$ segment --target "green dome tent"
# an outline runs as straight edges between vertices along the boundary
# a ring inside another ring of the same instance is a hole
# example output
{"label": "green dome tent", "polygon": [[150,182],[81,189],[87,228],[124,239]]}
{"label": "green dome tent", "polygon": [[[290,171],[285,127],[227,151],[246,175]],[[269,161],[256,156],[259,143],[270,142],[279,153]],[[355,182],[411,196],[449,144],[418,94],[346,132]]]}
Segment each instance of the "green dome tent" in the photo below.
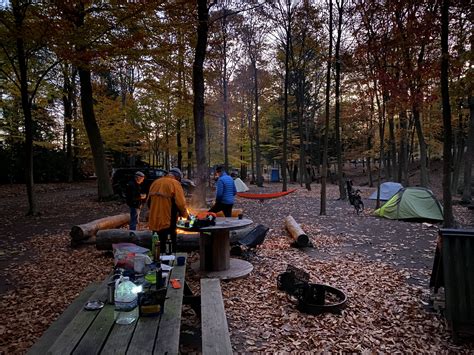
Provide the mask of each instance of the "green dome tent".
{"label": "green dome tent", "polygon": [[409,187],[401,189],[389,200],[380,208],[374,211],[375,215],[391,219],[397,219],[401,220],[408,219],[425,219],[443,221],[443,209],[441,205],[430,190],[422,187]]}

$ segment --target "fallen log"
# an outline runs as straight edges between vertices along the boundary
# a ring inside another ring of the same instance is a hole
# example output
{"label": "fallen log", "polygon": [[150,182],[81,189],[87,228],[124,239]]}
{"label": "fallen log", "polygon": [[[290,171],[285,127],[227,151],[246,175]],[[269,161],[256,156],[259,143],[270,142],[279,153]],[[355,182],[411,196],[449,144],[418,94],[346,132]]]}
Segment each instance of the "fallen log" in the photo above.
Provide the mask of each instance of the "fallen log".
{"label": "fallen log", "polygon": [[105,217],[97,220],[92,221],[86,224],[76,225],[72,227],[70,233],[71,239],[71,244],[74,246],[80,244],[82,240],[84,240],[96,235],[96,233],[100,230],[115,228],[119,227],[125,224],[129,223],[130,218],[130,214],[125,213],[118,215]]}
{"label": "fallen log", "polygon": [[[96,249],[101,250],[112,250],[112,244],[117,243],[134,243],[140,246],[151,249],[151,237],[152,233],[150,230],[136,231],[131,231],[123,229],[109,229],[98,231],[95,239]],[[184,250],[195,249],[199,249],[199,232],[188,231],[184,232],[179,229],[177,231],[177,241],[178,249]],[[252,230],[252,226],[238,230],[230,232],[230,243],[235,244]]]}
{"label": "fallen log", "polygon": [[298,247],[304,247],[308,246],[309,240],[309,238],[299,225],[291,215],[290,215],[285,218],[285,224],[288,231]]}

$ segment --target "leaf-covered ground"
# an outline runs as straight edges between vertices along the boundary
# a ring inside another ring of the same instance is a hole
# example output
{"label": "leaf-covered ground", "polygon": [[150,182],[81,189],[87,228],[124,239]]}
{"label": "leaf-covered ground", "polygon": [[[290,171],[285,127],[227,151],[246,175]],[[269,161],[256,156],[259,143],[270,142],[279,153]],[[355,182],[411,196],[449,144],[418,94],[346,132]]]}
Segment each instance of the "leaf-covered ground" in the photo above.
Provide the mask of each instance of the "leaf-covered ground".
{"label": "leaf-covered ground", "polygon": [[[365,199],[366,206],[365,214],[357,216],[347,201],[339,201],[336,186],[329,185],[327,215],[319,216],[319,185],[313,184],[313,192],[300,188],[293,194],[261,203],[253,200],[238,199],[235,208],[243,208],[246,216],[271,228],[265,242],[251,260],[254,270],[247,278],[222,283],[226,311],[234,350],[239,352],[314,351],[365,351],[435,353],[440,352],[473,353],[474,343],[453,344],[443,318],[436,314],[425,311],[421,303],[427,296],[438,226],[381,219],[371,216],[373,204]],[[127,207],[116,201],[101,203],[95,201],[96,188],[94,182],[76,184],[39,185],[38,201],[43,215],[33,218],[24,216],[27,204],[25,191],[4,186],[0,188],[0,201],[4,207],[0,214],[1,231],[0,248],[0,300],[2,307],[0,318],[0,353],[24,353],[44,331],[90,282],[102,280],[112,267],[112,258],[89,245],[76,249],[69,248],[69,232],[72,225],[127,211]],[[327,314],[315,316],[300,313],[284,293],[278,290],[276,284],[277,275],[286,269],[287,263],[308,271],[312,282],[329,284],[344,291],[348,297],[347,307],[341,315]],[[283,219],[291,214],[310,237],[314,247],[302,249],[290,248],[291,240],[284,228]],[[474,212],[455,205],[456,218],[462,225],[474,228]],[[252,187],[255,192],[279,191],[282,186],[277,184],[260,189]],[[192,289],[198,291],[198,280],[190,269],[188,276]],[[196,317],[187,309],[185,323],[198,324]],[[362,188],[366,198],[374,188]],[[187,262],[191,262],[198,256],[193,252]]]}

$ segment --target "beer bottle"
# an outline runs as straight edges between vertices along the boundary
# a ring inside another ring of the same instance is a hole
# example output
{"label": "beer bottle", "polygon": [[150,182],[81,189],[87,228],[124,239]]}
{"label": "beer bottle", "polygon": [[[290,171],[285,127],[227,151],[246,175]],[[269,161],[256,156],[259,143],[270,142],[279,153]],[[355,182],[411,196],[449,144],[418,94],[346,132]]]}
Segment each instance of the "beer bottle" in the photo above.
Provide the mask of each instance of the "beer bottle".
{"label": "beer bottle", "polygon": [[172,243],[170,234],[168,234],[167,237],[165,248],[166,255],[171,255],[172,253]]}
{"label": "beer bottle", "polygon": [[158,263],[155,271],[156,279],[156,289],[158,289],[164,286],[163,279],[163,274],[161,266],[161,263]]}
{"label": "beer bottle", "polygon": [[153,258],[155,262],[159,262],[160,260],[160,243],[159,238],[157,232],[153,232],[152,239],[152,252]]}

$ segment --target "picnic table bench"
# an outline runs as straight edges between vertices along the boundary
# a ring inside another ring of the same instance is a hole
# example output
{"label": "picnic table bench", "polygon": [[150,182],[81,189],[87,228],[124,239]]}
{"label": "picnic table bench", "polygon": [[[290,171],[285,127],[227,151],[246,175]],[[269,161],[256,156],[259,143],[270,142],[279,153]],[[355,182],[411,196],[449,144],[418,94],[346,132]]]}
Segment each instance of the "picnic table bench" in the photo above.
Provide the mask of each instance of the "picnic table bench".
{"label": "picnic table bench", "polygon": [[201,279],[201,309],[202,351],[203,355],[209,354],[220,355],[232,354],[232,349],[224,307],[220,283],[220,279]]}
{"label": "picnic table bench", "polygon": [[[108,277],[101,285],[93,284],[85,289],[81,294],[50,327],[28,352],[30,354],[105,354],[113,353],[128,354],[179,354],[179,343],[186,265],[177,266],[176,259],[169,278],[180,279],[182,288],[175,289],[168,285],[163,315],[155,317],[141,317],[130,325],[119,325],[114,322],[114,305],[106,304],[101,310],[89,311],[83,309],[84,304],[89,300],[107,300],[107,285]],[[187,255],[179,253],[175,256]]]}

